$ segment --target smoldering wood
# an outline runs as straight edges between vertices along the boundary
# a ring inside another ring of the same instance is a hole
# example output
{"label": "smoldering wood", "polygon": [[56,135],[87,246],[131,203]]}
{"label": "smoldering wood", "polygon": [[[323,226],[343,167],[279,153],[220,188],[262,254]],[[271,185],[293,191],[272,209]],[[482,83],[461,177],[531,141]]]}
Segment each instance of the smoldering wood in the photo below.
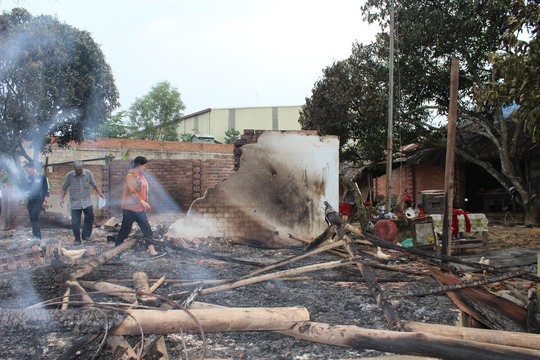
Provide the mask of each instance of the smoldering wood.
{"label": "smoldering wood", "polygon": [[133,348],[124,338],[124,337],[117,335],[111,335],[107,337],[107,342],[111,348],[111,352],[114,354],[116,353],[118,348],[122,348],[123,355],[125,354],[126,355],[130,358],[138,358],[138,355]]}
{"label": "smoldering wood", "polygon": [[160,354],[158,358],[160,360],[169,360],[169,357],[166,345],[164,336],[160,336],[156,342],[155,347],[156,345],[156,351]]}
{"label": "smoldering wood", "polygon": [[156,301],[155,297],[148,295],[146,295],[151,293],[150,287],[148,283],[148,278],[146,273],[142,272],[134,272],[133,275],[134,288],[136,292],[137,300],[141,303],[147,305],[154,305]]}
{"label": "smoldering wood", "polygon": [[150,293],[152,293],[165,282],[166,278],[167,277],[163,276],[157,280],[151,287],[150,285]]}
{"label": "smoldering wood", "polygon": [[88,334],[79,338],[74,342],[72,346],[71,346],[61,354],[58,356],[56,360],[69,360],[75,358],[76,354],[85,347],[97,339],[100,336],[97,334]]}
{"label": "smoldering wood", "polygon": [[412,332],[422,332],[449,337],[486,343],[540,350],[540,335],[516,332],[486,329],[481,329],[465,327],[461,327],[448,325],[432,324],[410,321],[402,321],[403,329]]}
{"label": "smoldering wood", "polygon": [[[402,328],[413,333],[408,345],[401,342],[403,332],[367,329],[356,326],[334,325],[312,322],[307,322],[303,324],[296,324],[293,330],[275,331],[278,333],[310,341],[319,342],[331,345],[353,347],[342,343],[350,340],[361,341],[357,348],[362,349],[366,348],[399,354],[406,354],[426,356],[433,356],[437,358],[454,358],[454,352],[446,353],[438,348],[439,344],[437,340],[444,340],[449,337],[456,339],[447,346],[450,347],[454,346],[461,348],[461,340],[472,340],[473,344],[478,346],[466,350],[466,352],[475,351],[485,351],[476,347],[491,344],[504,347],[494,347],[486,346],[491,349],[500,350],[524,349],[540,350],[540,335],[491,330],[466,328],[453,326],[429,324],[407,321],[401,321]],[[208,303],[193,302],[192,309],[226,309],[226,307]],[[456,358],[466,359],[469,355],[465,353]],[[429,349],[423,350],[424,342],[428,343]],[[371,341],[372,336],[376,342],[374,346]],[[421,337],[416,341],[417,334]],[[429,335],[429,339],[422,338]],[[533,352],[531,356],[537,356]],[[397,344],[398,348],[393,345]]]}
{"label": "smoldering wood", "polygon": [[[384,299],[382,290],[378,284],[372,270],[366,265],[360,262],[356,262],[355,264],[358,268],[363,276],[370,291],[376,302],[382,310],[385,318],[390,329],[397,330],[401,328],[400,320],[396,311],[391,304]],[[351,241],[347,236],[345,236],[346,242],[345,247],[351,258],[357,258],[358,254]]]}
{"label": "smoldering wood", "polygon": [[226,262],[231,262],[240,264],[245,265],[257,267],[263,267],[267,265],[261,263],[247,260],[233,258],[229,257],[202,251],[189,249],[184,247],[175,245],[167,242],[152,242],[154,245],[167,247],[177,251],[183,252],[192,255],[202,257],[211,258],[219,260]]}
{"label": "smoldering wood", "polygon": [[345,241],[339,239],[339,241],[319,247],[307,253],[300,255],[281,261],[275,263],[249,273],[237,279],[240,280],[251,277],[292,263],[299,260],[306,258],[325,251],[340,247],[345,244]]}
{"label": "smoldering wood", "polygon": [[[500,269],[490,265],[481,264],[477,262],[461,259],[458,257],[420,250],[413,247],[407,248],[400,246],[367,232],[363,232],[363,233],[373,245],[395,250],[402,252],[411,254],[424,259],[435,259],[440,261],[449,262],[466,265],[475,268],[495,273],[504,273],[505,269]],[[520,278],[532,281],[540,284],[540,277],[532,274],[525,274],[520,276]]]}
{"label": "smoldering wood", "polygon": [[536,310],[537,306],[536,301],[536,290],[533,286],[528,289],[527,313],[527,332],[532,333],[540,333],[540,327],[538,326],[539,322],[537,318],[538,315]]}
{"label": "smoldering wood", "polygon": [[442,336],[419,332],[399,332],[384,330],[367,329],[351,325],[334,325],[312,322],[298,323],[290,330],[278,332],[297,338],[336,346],[347,347],[364,350],[369,349],[400,354],[423,356],[430,356],[438,358],[467,360],[471,359],[484,360],[503,360],[512,359],[531,360],[540,358],[540,351],[536,350],[484,343],[467,340],[460,340]]}
{"label": "smoldering wood", "polygon": [[[327,252],[334,255],[344,259],[348,259],[349,256],[347,254],[340,252],[336,250],[328,250],[325,252]],[[312,241],[305,239],[301,238],[289,233],[288,236],[292,239],[297,240],[304,243],[304,244],[308,244]]]}
{"label": "smoldering wood", "polygon": [[352,265],[356,261],[350,261],[340,260],[319,264],[309,265],[303,267],[285,270],[237,281],[233,283],[202,289],[200,294],[205,294],[228,290],[235,288],[269,280],[286,276],[290,276],[313,271],[329,269]]}
{"label": "smoldering wood", "polygon": [[[526,332],[527,329],[526,324],[527,310],[506,299],[499,297],[481,289],[473,288],[467,288],[459,290],[446,292],[447,294],[454,303],[463,311],[469,315],[475,320],[488,327],[497,330],[502,330],[522,332]],[[462,280],[450,274],[446,274],[430,266],[430,270],[434,278],[442,285],[459,283]]]}
{"label": "smoldering wood", "polygon": [[451,291],[473,287],[476,287],[498,282],[512,278],[518,277],[531,271],[529,268],[525,268],[503,274],[494,276],[486,277],[487,278],[471,281],[466,281],[462,282],[438,287],[427,290],[410,290],[406,292],[398,294],[390,294],[385,296],[386,299],[390,299],[410,297],[423,296],[439,294],[445,293]]}
{"label": "smoldering wood", "polygon": [[106,330],[107,318],[110,324],[120,321],[125,317],[109,310],[99,310],[95,308],[77,308],[79,309],[57,310],[35,309],[0,309],[0,330],[13,334],[34,331],[67,332],[71,332],[83,334],[92,333],[101,333]]}
{"label": "smoldering wood", "polygon": [[69,305],[69,300],[71,293],[71,287],[67,287],[62,297],[62,302],[61,309],[64,310],[68,309]]}
{"label": "smoldering wood", "polygon": [[78,293],[81,298],[81,301],[85,304],[82,306],[91,306],[95,303],[94,302],[85,290],[80,284],[78,281],[74,280],[70,280],[66,281],[66,285],[73,287],[77,290]]}
{"label": "smoldering wood", "polygon": [[137,300],[137,298],[134,290],[128,287],[118,285],[103,281],[86,281],[80,280],[79,282],[82,286],[86,288],[95,290],[103,293],[117,297],[129,303],[135,303]]}
{"label": "smoldering wood", "polygon": [[[114,326],[110,330],[111,335],[140,335],[141,329],[146,334],[166,334],[184,332],[199,333],[200,329],[192,317],[182,310],[146,310],[132,309],[125,312],[114,312],[110,310],[99,310],[95,308],[81,308],[79,309],[57,310],[35,309],[30,310],[8,309],[0,310],[0,329],[6,333],[11,334],[34,331],[57,332],[70,332],[82,334],[95,333],[103,333],[107,326]],[[289,329],[297,322],[309,321],[310,316],[308,310],[303,307],[276,307],[274,308],[245,308],[195,309],[190,311],[206,332],[251,331],[282,330]]]}
{"label": "smoldering wood", "polygon": [[188,309],[198,296],[203,288],[203,286],[201,285],[199,285],[192,291],[182,303],[181,306]]}
{"label": "smoldering wood", "polygon": [[98,256],[94,257],[77,270],[70,275],[71,279],[77,279],[86,275],[90,273],[100,266],[118,255],[124,251],[129,249],[133,247],[138,241],[138,239],[129,239],[120,245],[115,247],[110,250],[105,252]]}
{"label": "smoldering wood", "polygon": [[336,235],[336,230],[334,225],[333,225],[326,228],[325,231],[312,240],[304,249],[304,251],[309,251],[315,248],[331,237]]}

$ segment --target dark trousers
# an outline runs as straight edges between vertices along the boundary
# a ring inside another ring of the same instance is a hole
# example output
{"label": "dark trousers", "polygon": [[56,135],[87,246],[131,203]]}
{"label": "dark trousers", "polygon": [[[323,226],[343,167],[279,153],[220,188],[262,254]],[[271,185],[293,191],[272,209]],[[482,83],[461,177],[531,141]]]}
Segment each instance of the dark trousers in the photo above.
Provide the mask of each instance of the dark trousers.
{"label": "dark trousers", "polygon": [[79,209],[71,210],[71,221],[73,233],[76,241],[81,241],[81,218],[83,212],[84,214],[84,223],[82,229],[82,240],[88,240],[92,233],[94,218],[93,206],[90,206],[84,209]]}
{"label": "dark trousers", "polygon": [[32,231],[33,237],[37,239],[41,239],[41,234],[39,216],[42,210],[43,210],[42,205],[43,201],[35,200],[29,200],[27,206],[28,211],[32,227]]}
{"label": "dark trousers", "polygon": [[153,244],[151,243],[152,235],[152,231],[145,211],[136,212],[124,209],[123,210],[123,217],[120,230],[115,241],[115,245],[120,245],[129,235],[131,231],[133,223],[136,222],[139,226],[143,234],[143,238],[147,246]]}

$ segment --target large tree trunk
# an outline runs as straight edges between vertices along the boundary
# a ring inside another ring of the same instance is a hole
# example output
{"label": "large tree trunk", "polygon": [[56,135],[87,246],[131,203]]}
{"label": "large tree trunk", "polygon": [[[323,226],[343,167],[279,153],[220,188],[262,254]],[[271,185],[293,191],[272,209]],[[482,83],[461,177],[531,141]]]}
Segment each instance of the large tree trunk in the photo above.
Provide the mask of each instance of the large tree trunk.
{"label": "large tree trunk", "polygon": [[528,207],[525,210],[525,219],[524,221],[525,225],[540,225],[540,199],[538,199],[534,202],[530,202]]}

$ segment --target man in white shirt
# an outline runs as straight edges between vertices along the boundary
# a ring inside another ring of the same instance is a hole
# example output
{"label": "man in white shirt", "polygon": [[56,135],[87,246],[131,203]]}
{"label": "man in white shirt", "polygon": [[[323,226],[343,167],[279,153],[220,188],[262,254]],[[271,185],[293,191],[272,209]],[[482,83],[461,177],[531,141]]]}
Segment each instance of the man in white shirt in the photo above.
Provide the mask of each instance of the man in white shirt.
{"label": "man in white shirt", "polygon": [[83,168],[83,161],[75,161],[73,166],[74,170],[67,173],[62,188],[60,206],[64,207],[64,199],[69,188],[71,194],[69,195],[71,212],[71,221],[74,238],[74,244],[77,245],[81,244],[81,217],[84,212],[84,223],[82,229],[82,240],[88,240],[92,233],[93,223],[94,219],[93,204],[90,194],[90,187],[94,188],[98,195],[102,198],[104,197],[98,188],[94,177],[91,171]]}

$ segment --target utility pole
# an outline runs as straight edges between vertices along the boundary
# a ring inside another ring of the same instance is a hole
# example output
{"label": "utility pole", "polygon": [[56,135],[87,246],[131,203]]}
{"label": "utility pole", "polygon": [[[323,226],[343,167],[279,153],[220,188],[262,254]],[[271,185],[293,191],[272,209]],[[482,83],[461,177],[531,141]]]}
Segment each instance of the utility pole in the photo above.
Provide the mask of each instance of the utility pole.
{"label": "utility pole", "polygon": [[451,63],[450,86],[450,96],[448,120],[446,157],[445,172],[444,191],[443,228],[442,255],[451,255],[451,251],[452,229],[451,225],[453,208],[454,190],[454,174],[455,152],[456,122],[457,124],[457,100],[459,80],[459,61],[454,56]]}
{"label": "utility pole", "polygon": [[386,169],[387,180],[386,189],[387,198],[386,211],[391,212],[392,188],[392,169],[393,157],[392,153],[393,145],[393,109],[394,87],[394,33],[394,3],[392,0],[390,8],[389,48],[389,67],[388,112],[387,146]]}

